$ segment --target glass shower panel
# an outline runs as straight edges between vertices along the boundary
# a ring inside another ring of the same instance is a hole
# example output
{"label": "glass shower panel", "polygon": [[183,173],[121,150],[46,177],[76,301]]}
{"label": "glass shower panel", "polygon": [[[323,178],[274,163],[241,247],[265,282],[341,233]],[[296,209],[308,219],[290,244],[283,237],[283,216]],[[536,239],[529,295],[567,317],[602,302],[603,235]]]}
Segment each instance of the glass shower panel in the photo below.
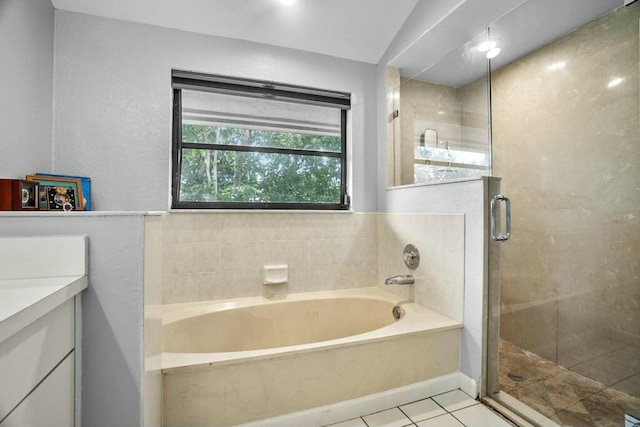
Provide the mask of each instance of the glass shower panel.
{"label": "glass shower panel", "polygon": [[[500,316],[498,380],[499,390],[487,390],[504,403],[519,400],[557,423],[573,425],[579,420],[587,425],[623,425],[624,412],[640,411],[640,223],[640,143],[639,34],[640,2],[618,9],[584,25],[561,38],[539,46],[528,46],[527,32],[544,31],[542,20],[532,21],[539,8],[566,7],[564,2],[528,1],[490,27],[491,38],[501,43],[502,53],[491,62],[493,174],[502,178],[500,189],[512,199],[513,236],[500,250],[499,276]],[[529,52],[516,58],[509,56],[511,51]]]}

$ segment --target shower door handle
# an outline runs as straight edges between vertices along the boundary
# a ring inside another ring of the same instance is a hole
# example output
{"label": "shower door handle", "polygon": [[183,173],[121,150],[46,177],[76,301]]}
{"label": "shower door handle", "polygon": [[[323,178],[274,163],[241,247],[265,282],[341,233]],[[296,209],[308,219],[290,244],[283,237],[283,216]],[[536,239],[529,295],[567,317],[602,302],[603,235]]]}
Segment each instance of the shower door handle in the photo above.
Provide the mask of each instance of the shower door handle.
{"label": "shower door handle", "polygon": [[[491,234],[492,239],[499,242],[503,242],[509,239],[511,234],[511,216],[510,199],[503,195],[498,195],[493,197],[490,203]],[[504,201],[505,203],[505,209],[506,227],[505,234],[501,234],[496,231],[497,223],[499,204]]]}

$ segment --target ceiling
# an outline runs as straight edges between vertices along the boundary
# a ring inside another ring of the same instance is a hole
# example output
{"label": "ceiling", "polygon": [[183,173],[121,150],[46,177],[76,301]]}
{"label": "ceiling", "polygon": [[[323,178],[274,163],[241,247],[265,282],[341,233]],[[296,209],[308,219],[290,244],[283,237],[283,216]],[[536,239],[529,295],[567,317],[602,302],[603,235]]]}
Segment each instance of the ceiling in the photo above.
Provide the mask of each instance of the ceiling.
{"label": "ceiling", "polygon": [[496,40],[502,52],[492,62],[492,70],[497,69],[549,43],[595,19],[623,5],[623,0],[464,0],[457,3],[437,24],[426,29],[422,36],[389,63],[400,70],[400,74],[404,77],[455,87],[461,87],[485,75],[487,71],[486,58],[477,49],[479,42],[487,40],[486,28],[490,29],[491,40]]}
{"label": "ceiling", "polygon": [[51,0],[55,8],[75,12],[199,33],[245,40],[307,51],[374,64],[378,63],[387,48],[419,0],[299,0],[293,5],[285,6],[278,0]]}
{"label": "ceiling", "polygon": [[405,22],[420,32],[411,36],[411,42],[389,63],[400,69],[401,76],[459,87],[486,74],[486,60],[474,50],[480,37],[490,25],[492,37],[500,40],[502,53],[491,62],[494,70],[550,42],[623,4],[624,0],[300,0],[287,7],[278,0],[51,0],[55,8],[81,13],[211,35],[238,39],[307,51],[374,64],[379,62]]}

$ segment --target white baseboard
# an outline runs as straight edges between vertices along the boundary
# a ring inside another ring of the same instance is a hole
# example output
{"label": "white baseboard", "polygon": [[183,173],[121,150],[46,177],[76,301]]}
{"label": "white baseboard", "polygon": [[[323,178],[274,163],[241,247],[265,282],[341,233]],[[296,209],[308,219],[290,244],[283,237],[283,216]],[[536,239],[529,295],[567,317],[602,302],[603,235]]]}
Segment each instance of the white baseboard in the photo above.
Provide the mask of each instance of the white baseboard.
{"label": "white baseboard", "polygon": [[339,422],[413,402],[460,388],[466,393],[475,398],[478,394],[476,381],[459,372],[458,372],[378,393],[333,404],[292,413],[242,424],[237,427],[317,427]]}
{"label": "white baseboard", "polygon": [[459,381],[459,388],[464,392],[475,399],[478,399],[479,392],[476,380],[473,379],[458,371]]}

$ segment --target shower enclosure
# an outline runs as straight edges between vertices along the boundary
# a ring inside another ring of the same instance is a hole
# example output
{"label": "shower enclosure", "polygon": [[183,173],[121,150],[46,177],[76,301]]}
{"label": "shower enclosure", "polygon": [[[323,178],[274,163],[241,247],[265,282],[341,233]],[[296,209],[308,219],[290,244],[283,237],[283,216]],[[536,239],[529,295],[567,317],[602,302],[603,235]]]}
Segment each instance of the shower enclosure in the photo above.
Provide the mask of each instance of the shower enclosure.
{"label": "shower enclosure", "polygon": [[624,414],[640,415],[640,110],[639,36],[640,2],[618,8],[541,47],[527,49],[527,32],[545,31],[546,22],[534,19],[537,7],[563,8],[574,2],[527,1],[490,26],[490,38],[501,44],[503,55],[508,56],[510,50],[526,50],[530,53],[508,62],[497,57],[491,64],[492,154],[493,175],[501,178],[501,189],[512,201],[513,236],[506,244],[491,243],[489,253],[489,331],[486,395],[499,406],[509,408],[524,418],[539,424],[545,421],[540,415],[562,425],[624,426]]}

